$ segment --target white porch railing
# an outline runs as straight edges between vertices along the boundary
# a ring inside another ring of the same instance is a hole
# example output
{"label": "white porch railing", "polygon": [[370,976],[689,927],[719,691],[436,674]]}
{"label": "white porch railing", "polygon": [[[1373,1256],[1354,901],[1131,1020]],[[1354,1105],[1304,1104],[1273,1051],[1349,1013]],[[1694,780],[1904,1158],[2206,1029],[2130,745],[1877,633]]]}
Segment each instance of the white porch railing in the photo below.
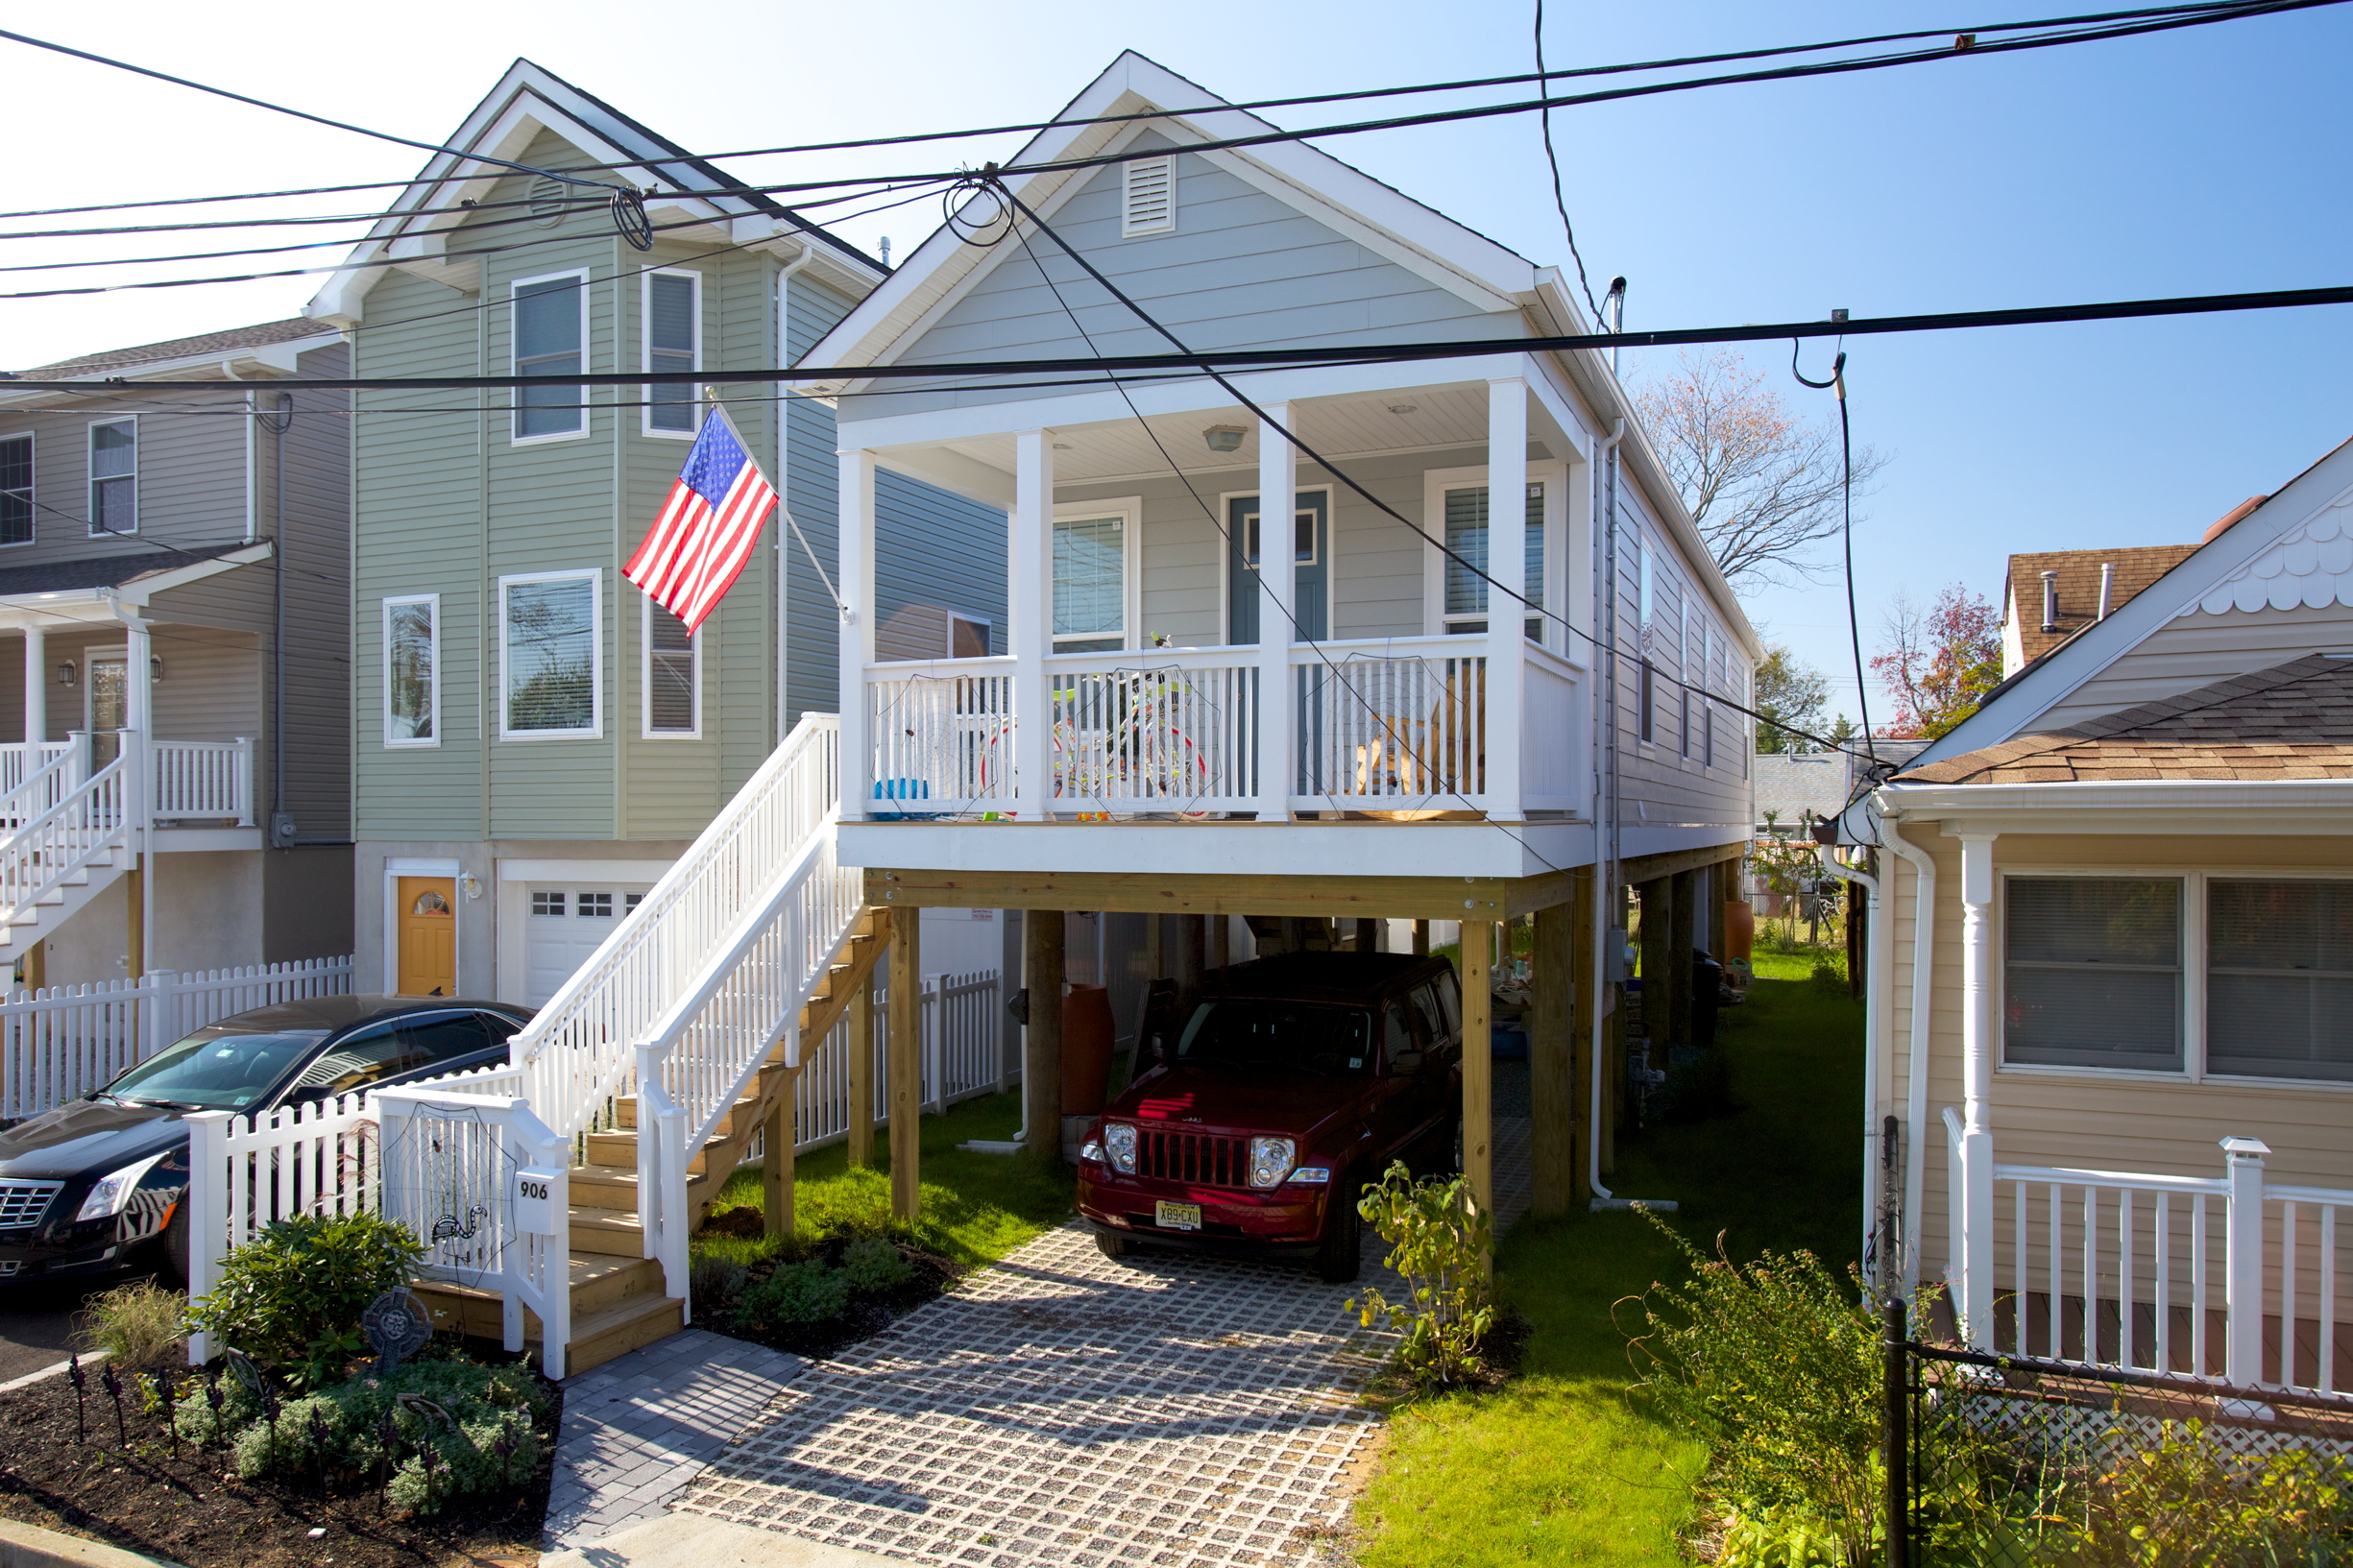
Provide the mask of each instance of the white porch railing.
{"label": "white porch railing", "polygon": [[0,919],[14,927],[31,923],[35,907],[104,866],[115,866],[129,850],[132,832],[143,820],[139,752],[127,732],[124,754],[61,794],[60,800],[0,838]]}
{"label": "white porch railing", "polygon": [[254,827],[253,739],[240,737],[229,742],[154,741],[152,815],[156,820],[224,819],[243,827]]}
{"label": "white porch railing", "polygon": [[527,1096],[536,1113],[561,1136],[571,1137],[605,1120],[612,1098],[634,1091],[637,1048],[704,971],[711,954],[735,941],[747,913],[775,891],[777,876],[829,824],[838,787],[838,723],[833,714],[805,714],[792,733],[640,904],[512,1041],[512,1056],[527,1071]]}
{"label": "white porch railing", "polygon": [[0,832],[12,832],[18,825],[37,817],[61,801],[84,778],[82,763],[86,756],[86,736],[78,733],[68,741],[28,745],[22,742],[0,745]]}
{"label": "white porch railing", "polygon": [[148,1056],[198,1027],[247,1009],[309,997],[350,993],[353,958],[344,956],[207,971],[152,971],[137,978],[14,992],[0,1001],[0,1118],[22,1118],[49,1110],[99,1088]]}
{"label": "white porch railing", "polygon": [[876,811],[897,814],[1011,812],[1017,801],[1013,771],[1013,661],[1009,657],[958,661],[951,675],[933,675],[931,664],[877,665],[868,685],[869,735],[873,737]]}
{"label": "white porch railing", "polygon": [[[2353,1273],[2338,1242],[2340,1212],[2353,1209],[2353,1192],[2273,1184],[2265,1179],[2266,1146],[2252,1138],[2224,1139],[2225,1173],[2212,1178],[1995,1164],[1992,1246],[1977,1253],[1992,1260],[1992,1322],[1964,1324],[1969,1340],[1979,1348],[2215,1378],[2235,1386],[2308,1388],[2330,1394],[2347,1387],[2353,1346],[2343,1330],[2353,1308]],[[1958,1197],[1953,1203],[1948,1273],[1958,1300],[1971,1299]],[[1956,1118],[1946,1111],[1952,1193],[1960,1194],[1966,1174]]]}
{"label": "white porch railing", "polygon": [[1321,651],[1293,650],[1299,757],[1293,787],[1293,809],[1338,808],[1414,811],[1480,810],[1487,807],[1487,639],[1483,637],[1415,639],[1401,657],[1391,644],[1324,644]]}

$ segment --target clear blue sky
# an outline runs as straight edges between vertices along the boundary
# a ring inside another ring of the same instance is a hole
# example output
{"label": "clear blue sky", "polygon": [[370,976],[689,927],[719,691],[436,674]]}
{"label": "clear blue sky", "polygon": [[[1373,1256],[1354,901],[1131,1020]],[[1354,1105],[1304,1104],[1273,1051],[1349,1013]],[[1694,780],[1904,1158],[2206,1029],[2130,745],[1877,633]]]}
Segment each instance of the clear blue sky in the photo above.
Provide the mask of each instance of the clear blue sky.
{"label": "clear blue sky", "polygon": [[[1629,325],[1665,326],[1878,314],[2332,284],[2353,280],[2352,127],[2341,79],[2353,51],[2353,6],[2137,39],[1574,109],[1555,118],[1580,241],[1597,288],[1615,272],[1631,277]],[[1284,3],[1204,7],[918,3],[822,9],[720,0],[682,13],[623,5],[522,3],[461,11],[127,4],[98,23],[67,8],[17,18],[49,36],[410,135],[445,135],[516,54],[525,54],[698,151],[1032,118],[1058,106],[1123,47],[1134,47],[1234,99],[1504,72],[1530,67],[1529,7],[1516,4]],[[1992,597],[2009,550],[2185,542],[2247,495],[2270,491],[2353,430],[2353,306],[2290,312],[1860,340],[1849,345],[1856,437],[1895,455],[1856,543],[1866,653],[1889,595],[1960,582]],[[12,57],[12,207],[401,177],[423,156],[1,43]],[[1553,5],[1546,27],[1552,64],[1576,64],[2033,16],[2026,5]],[[1516,118],[1342,138],[1325,147],[1535,258],[1567,264],[1533,120]],[[0,301],[0,362],[13,366],[298,312],[315,283],[299,279],[44,302]],[[1756,594],[1754,618],[1835,677],[1847,669],[1843,595],[1828,588]],[[934,150],[738,166],[772,178],[947,165]],[[14,241],[0,263],[138,253],[121,240]],[[935,221],[929,204],[854,226],[861,243],[891,233],[903,253]],[[1798,398],[1782,353],[1752,355]],[[0,288],[34,286],[60,274],[0,274]],[[1003,142],[960,144],[973,162],[1009,150]]]}

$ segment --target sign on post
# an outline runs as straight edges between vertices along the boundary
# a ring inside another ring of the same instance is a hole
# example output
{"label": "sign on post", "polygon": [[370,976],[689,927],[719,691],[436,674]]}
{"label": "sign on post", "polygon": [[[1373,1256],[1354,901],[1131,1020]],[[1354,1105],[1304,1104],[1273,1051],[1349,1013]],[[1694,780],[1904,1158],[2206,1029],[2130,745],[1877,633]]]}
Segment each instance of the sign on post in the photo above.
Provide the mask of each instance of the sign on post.
{"label": "sign on post", "polygon": [[514,1221],[517,1232],[525,1235],[551,1236],[557,1234],[562,1216],[557,1215],[551,1196],[559,1172],[549,1169],[527,1167],[518,1169],[515,1174]]}

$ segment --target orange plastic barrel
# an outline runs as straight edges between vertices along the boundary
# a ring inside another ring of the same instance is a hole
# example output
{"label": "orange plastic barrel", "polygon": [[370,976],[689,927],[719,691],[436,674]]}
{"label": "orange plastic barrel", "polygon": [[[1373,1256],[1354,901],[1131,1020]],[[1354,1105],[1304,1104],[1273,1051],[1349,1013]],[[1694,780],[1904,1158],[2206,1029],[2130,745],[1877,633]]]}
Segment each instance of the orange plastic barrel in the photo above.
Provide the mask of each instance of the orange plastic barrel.
{"label": "orange plastic barrel", "polygon": [[1725,905],[1725,942],[1729,953],[1717,956],[1725,960],[1749,961],[1752,956],[1755,917],[1753,906],[1746,901],[1728,901]]}
{"label": "orange plastic barrel", "polygon": [[1062,1114],[1069,1117],[1101,1113],[1105,1103],[1115,1029],[1107,988],[1098,985],[1073,984],[1063,1001],[1062,1043]]}

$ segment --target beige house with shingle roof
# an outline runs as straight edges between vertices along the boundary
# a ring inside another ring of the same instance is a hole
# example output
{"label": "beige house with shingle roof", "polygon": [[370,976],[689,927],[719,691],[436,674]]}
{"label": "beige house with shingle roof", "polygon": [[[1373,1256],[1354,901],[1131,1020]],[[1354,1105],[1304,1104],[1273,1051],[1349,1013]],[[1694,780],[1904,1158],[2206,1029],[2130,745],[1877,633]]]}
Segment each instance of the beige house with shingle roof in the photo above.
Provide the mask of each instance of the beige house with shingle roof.
{"label": "beige house with shingle roof", "polygon": [[2147,551],[2131,594],[2055,635],[1969,719],[1843,815],[1838,869],[1869,888],[1874,957],[1868,1032],[1866,1243],[1881,1283],[1903,1290],[1944,1282],[1969,1339],[1986,1348],[2186,1372],[2239,1384],[2353,1387],[2353,443],[2263,501],[2226,517],[2198,547]]}

